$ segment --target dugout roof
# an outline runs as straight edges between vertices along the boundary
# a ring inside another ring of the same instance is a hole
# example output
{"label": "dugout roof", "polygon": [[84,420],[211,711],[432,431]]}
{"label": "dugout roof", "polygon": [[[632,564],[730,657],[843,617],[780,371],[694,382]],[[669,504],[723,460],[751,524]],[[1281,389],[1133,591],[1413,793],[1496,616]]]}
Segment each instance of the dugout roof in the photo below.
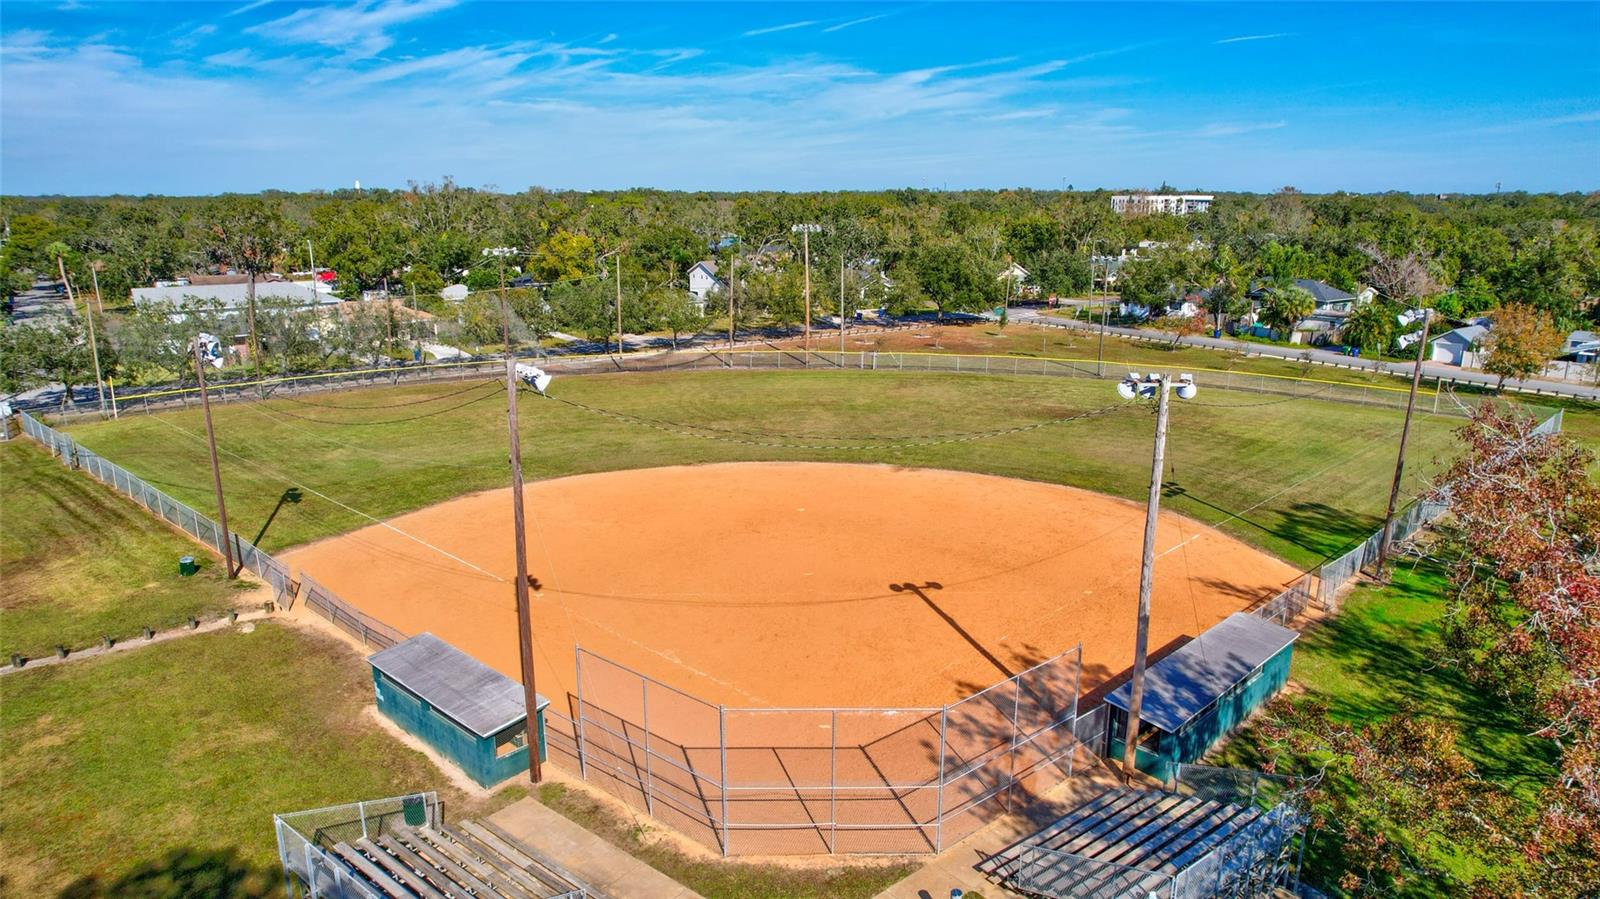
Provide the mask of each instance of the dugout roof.
{"label": "dugout roof", "polygon": [[[1238,611],[1147,669],[1140,719],[1168,733],[1174,733],[1296,640],[1297,632],[1248,613]],[[1129,706],[1132,682],[1122,685],[1106,697],[1107,703],[1126,712]]]}
{"label": "dugout roof", "polygon": [[[525,719],[523,686],[430,633],[423,633],[372,655],[368,660],[372,667],[426,702],[434,709],[480,737],[489,737]],[[536,694],[536,708],[542,711],[550,702],[541,694]]]}

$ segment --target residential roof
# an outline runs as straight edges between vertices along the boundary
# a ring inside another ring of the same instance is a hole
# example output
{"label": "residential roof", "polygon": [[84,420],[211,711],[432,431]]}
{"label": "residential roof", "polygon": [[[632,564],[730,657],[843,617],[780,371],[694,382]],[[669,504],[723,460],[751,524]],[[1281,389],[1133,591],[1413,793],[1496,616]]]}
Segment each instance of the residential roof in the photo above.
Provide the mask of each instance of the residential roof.
{"label": "residential roof", "polygon": [[[1299,637],[1297,632],[1248,613],[1238,611],[1147,669],[1140,719],[1172,734]],[[1132,685],[1127,682],[1106,697],[1106,702],[1127,712]]]}
{"label": "residential roof", "polygon": [[[423,633],[372,655],[367,659],[374,668],[422,699],[439,712],[480,737],[489,737],[525,719],[523,685],[492,669],[431,633]],[[550,702],[542,694],[536,694],[536,707],[542,711]]]}
{"label": "residential roof", "polygon": [[1569,346],[1574,346],[1594,342],[1600,339],[1595,332],[1584,330],[1575,330],[1568,335],[1567,342]]}
{"label": "residential roof", "polygon": [[[133,288],[132,298],[135,305],[168,302],[181,306],[187,298],[218,301],[227,308],[244,308],[248,301],[248,284],[240,283],[163,287]],[[284,298],[298,301],[307,305],[323,305],[340,302],[336,296],[316,290],[311,283],[257,281],[255,287],[255,295],[258,302],[266,298]]]}
{"label": "residential roof", "polygon": [[1430,343],[1442,341],[1458,342],[1466,345],[1470,345],[1481,342],[1483,338],[1489,334],[1490,329],[1482,325],[1469,325],[1451,330],[1432,339]]}
{"label": "residential roof", "polygon": [[718,272],[717,263],[713,260],[700,260],[689,267],[691,271],[695,268],[702,268],[715,278]]}
{"label": "residential roof", "polygon": [[[1354,295],[1319,280],[1302,278],[1294,279],[1293,284],[1311,294],[1316,304],[1321,305],[1351,301],[1357,299]],[[1253,286],[1249,292],[1252,297],[1261,295],[1269,285],[1263,282]]]}

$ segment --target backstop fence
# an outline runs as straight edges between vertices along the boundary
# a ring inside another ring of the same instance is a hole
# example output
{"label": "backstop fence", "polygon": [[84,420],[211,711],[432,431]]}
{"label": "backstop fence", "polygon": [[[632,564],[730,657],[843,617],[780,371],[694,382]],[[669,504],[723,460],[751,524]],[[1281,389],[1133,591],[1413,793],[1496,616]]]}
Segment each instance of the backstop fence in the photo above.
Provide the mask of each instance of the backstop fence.
{"label": "backstop fence", "polygon": [[577,649],[579,674],[573,731],[564,734],[561,715],[552,724],[551,758],[564,766],[576,762],[579,775],[724,855],[777,854],[933,854],[965,837],[985,823],[1070,777],[1085,745],[1076,737],[1082,647],[1077,647],[946,706],[894,708],[734,708],[713,704],[587,650]]}
{"label": "backstop fence", "polygon": [[420,793],[273,816],[280,860],[291,883],[298,885],[307,899],[386,899],[368,880],[353,876],[347,863],[331,856],[336,847],[392,835],[407,827],[439,828],[442,822],[441,808],[436,792]]}

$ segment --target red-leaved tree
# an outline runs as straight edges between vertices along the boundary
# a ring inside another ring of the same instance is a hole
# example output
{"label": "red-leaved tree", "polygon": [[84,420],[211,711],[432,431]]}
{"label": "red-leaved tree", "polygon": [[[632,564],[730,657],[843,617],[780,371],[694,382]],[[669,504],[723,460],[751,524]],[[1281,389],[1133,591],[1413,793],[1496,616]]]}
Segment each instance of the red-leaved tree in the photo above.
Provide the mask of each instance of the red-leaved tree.
{"label": "red-leaved tree", "polygon": [[1537,875],[1527,889],[1548,895],[1595,895],[1600,892],[1600,488],[1587,474],[1595,456],[1562,434],[1538,434],[1533,419],[1486,402],[1458,433],[1466,451],[1447,471],[1438,488],[1450,497],[1455,524],[1447,530],[1452,594],[1445,624],[1446,642],[1456,661],[1479,683],[1497,689],[1526,715],[1538,734],[1554,741],[1561,751],[1560,778],[1543,792],[1540,825],[1522,847]]}

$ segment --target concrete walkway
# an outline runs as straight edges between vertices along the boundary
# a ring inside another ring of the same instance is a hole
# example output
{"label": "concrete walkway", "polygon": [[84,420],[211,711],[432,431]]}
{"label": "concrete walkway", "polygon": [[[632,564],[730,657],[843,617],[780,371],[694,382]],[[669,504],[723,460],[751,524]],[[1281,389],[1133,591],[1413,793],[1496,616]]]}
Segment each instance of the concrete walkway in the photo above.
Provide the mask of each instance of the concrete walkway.
{"label": "concrete walkway", "polygon": [[1082,803],[1106,790],[1121,787],[1121,782],[1103,763],[1067,780],[1031,806],[999,819],[942,853],[916,872],[878,894],[876,899],[949,899],[954,888],[988,897],[1018,895],[989,880],[973,867],[986,858],[1062,817]]}
{"label": "concrete walkway", "polygon": [[699,895],[639,860],[531,798],[526,798],[492,815],[488,820],[564,868],[607,899],[700,899]]}

